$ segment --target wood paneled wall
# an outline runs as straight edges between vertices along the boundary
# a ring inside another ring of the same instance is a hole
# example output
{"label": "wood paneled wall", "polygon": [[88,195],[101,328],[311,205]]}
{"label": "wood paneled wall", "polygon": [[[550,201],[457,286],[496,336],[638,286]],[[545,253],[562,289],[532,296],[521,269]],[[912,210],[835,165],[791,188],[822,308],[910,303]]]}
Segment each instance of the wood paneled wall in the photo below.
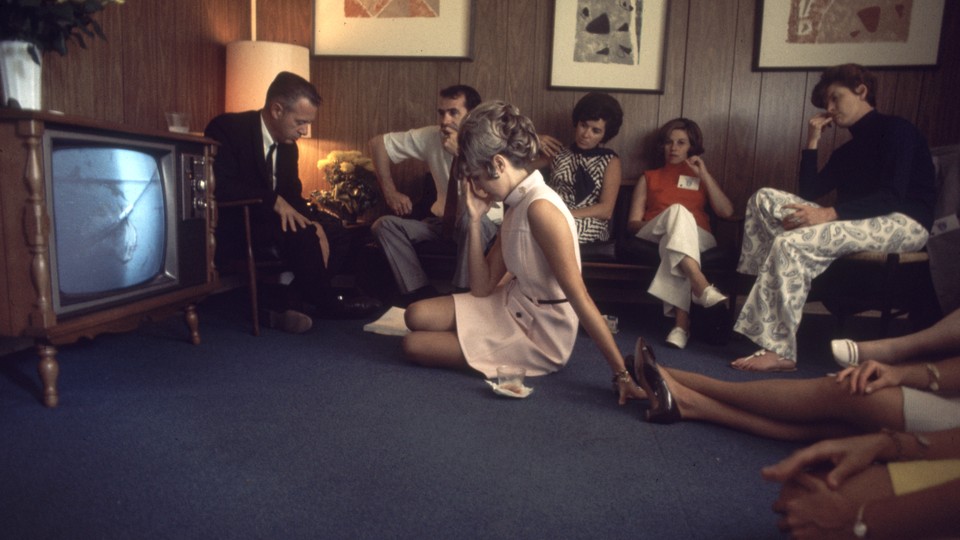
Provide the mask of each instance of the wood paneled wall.
{"label": "wood paneled wall", "polygon": [[[697,121],[703,128],[707,150],[705,161],[740,209],[753,191],[764,185],[793,189],[807,118],[815,112],[808,98],[819,72],[755,72],[751,70],[757,0],[670,0],[664,90],[663,94],[615,93],[626,111],[624,128],[610,144],[623,157],[625,177],[634,180],[648,164],[650,136],[664,122],[681,114]],[[435,97],[440,88],[461,82],[476,87],[485,98],[501,98],[516,104],[532,118],[540,131],[569,139],[571,109],[583,92],[548,90],[553,3],[549,0],[477,0],[474,21],[474,57],[472,61],[437,61],[313,58],[310,73],[325,99],[312,139],[301,141],[301,171],[307,191],[321,186],[314,163],[331,149],[366,149],[366,141],[376,134],[435,122]],[[89,41],[87,51],[72,46],[67,57],[46,56],[44,72],[45,106],[51,109],[150,128],[164,128],[163,111],[177,109],[191,113],[193,130],[199,130],[223,108],[225,43],[251,37],[250,0],[130,0],[99,15],[109,41]],[[879,110],[904,116],[917,124],[933,146],[960,142],[960,113],[955,94],[960,85],[960,2],[947,1],[938,69],[880,70]],[[311,46],[313,0],[261,0],[257,8],[257,39]],[[821,159],[827,158],[831,145],[821,145]],[[834,137],[839,144],[847,137],[842,131]]]}

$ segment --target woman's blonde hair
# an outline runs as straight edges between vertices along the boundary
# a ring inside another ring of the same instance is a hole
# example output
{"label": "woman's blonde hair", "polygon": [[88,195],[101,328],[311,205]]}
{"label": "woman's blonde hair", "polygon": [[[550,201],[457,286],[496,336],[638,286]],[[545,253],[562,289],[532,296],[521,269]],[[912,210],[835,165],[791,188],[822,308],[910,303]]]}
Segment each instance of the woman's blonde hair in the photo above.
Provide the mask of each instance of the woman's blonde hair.
{"label": "woman's blonde hair", "polygon": [[468,178],[475,178],[485,171],[490,178],[498,178],[493,162],[494,156],[501,155],[517,168],[525,168],[539,153],[540,145],[538,136],[531,120],[520,113],[517,107],[502,101],[491,101],[482,103],[471,111],[460,124],[458,137],[459,153],[459,167],[461,176]]}

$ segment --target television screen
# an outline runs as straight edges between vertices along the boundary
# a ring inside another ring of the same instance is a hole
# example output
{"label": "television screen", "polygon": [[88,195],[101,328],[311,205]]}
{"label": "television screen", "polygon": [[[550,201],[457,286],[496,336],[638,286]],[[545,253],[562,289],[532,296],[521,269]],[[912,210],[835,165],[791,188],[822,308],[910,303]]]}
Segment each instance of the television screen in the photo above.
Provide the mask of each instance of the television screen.
{"label": "television screen", "polygon": [[149,150],[124,148],[120,146],[73,145],[65,142],[54,146],[50,161],[55,235],[56,271],[61,303],[68,304],[88,296],[137,286],[152,280],[164,271],[167,228],[161,160]]}

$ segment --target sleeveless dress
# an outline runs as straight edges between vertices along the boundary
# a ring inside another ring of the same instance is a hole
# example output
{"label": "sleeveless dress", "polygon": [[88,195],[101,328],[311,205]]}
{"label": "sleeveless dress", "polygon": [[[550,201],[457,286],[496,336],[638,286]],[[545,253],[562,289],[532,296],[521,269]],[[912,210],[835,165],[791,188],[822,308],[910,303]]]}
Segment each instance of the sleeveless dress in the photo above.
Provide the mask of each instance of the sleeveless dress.
{"label": "sleeveless dress", "polygon": [[[556,279],[542,251],[531,233],[527,212],[529,205],[538,200],[547,200],[563,213],[572,238],[576,240],[576,228],[573,217],[557,193],[547,186],[539,172],[535,171],[518,185],[504,200],[507,207],[501,228],[501,247],[506,268],[515,278],[498,287],[487,297],[477,297],[467,293],[453,295],[459,343],[469,365],[489,378],[496,377],[496,366],[511,365],[526,368],[528,376],[538,376],[558,371],[569,360],[578,331],[579,320]],[[579,244],[574,240],[576,260],[580,261]]]}
{"label": "sleeveless dress", "polygon": [[[553,159],[551,165],[551,174],[548,183],[561,197],[568,208],[575,209],[594,205],[599,202],[606,169],[609,163],[617,154],[611,149],[599,147],[589,150],[582,150],[574,144],[562,149]],[[611,228],[610,220],[590,217],[592,218],[575,218],[579,243],[596,242],[610,240]]]}

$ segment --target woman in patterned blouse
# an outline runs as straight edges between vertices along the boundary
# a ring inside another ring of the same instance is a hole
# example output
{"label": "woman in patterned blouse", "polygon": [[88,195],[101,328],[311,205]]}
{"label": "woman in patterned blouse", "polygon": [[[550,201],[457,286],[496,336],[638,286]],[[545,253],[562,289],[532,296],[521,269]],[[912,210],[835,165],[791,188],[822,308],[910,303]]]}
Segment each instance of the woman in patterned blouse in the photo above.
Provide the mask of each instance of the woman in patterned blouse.
{"label": "woman in patterned blouse", "polygon": [[545,159],[549,159],[550,174],[547,182],[561,197],[570,210],[576,222],[578,237],[580,244],[610,240],[611,221],[621,181],[621,161],[614,151],[602,145],[618,134],[624,114],[618,101],[607,93],[589,93],[581,98],[574,107],[572,115],[575,142],[566,147],[550,136],[540,136],[543,147],[543,160],[538,167],[546,165]]}

